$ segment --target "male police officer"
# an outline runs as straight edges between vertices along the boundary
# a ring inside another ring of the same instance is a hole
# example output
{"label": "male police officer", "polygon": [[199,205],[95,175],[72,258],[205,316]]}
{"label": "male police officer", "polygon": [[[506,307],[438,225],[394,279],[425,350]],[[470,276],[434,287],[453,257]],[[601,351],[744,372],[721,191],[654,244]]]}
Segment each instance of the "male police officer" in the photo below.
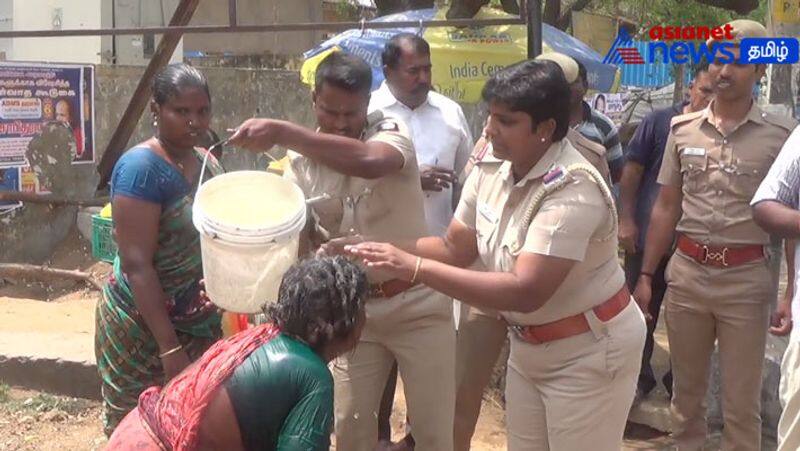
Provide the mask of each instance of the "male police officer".
{"label": "male police officer", "polygon": [[[324,59],[317,69],[313,98],[319,133],[287,122],[253,118],[241,126],[231,140],[232,144],[257,150],[268,149],[276,144],[293,149],[286,175],[300,186],[312,203],[314,242],[350,235],[389,241],[415,239],[427,235],[420,178],[414,148],[405,125],[378,112],[367,116],[370,97],[371,69],[362,59],[336,51]],[[396,359],[404,384],[409,414],[414,422],[414,434],[418,450],[451,451],[454,408],[455,334],[452,323],[452,300],[422,285],[415,285],[371,271],[367,273],[373,290],[366,305],[367,322],[359,343],[353,352],[334,361],[337,449],[372,451],[377,442],[377,411],[389,372]]]}
{"label": "male police officer", "polygon": [[[737,45],[732,51],[737,61],[726,62],[718,58],[710,65],[709,72],[714,80],[715,98],[706,110],[676,117],[672,121],[658,182],[662,185],[653,210],[648,230],[642,267],[634,295],[646,316],[651,295],[651,282],[660,260],[671,247],[674,231],[678,232],[677,249],[667,268],[666,318],[674,378],[673,412],[676,422],[674,436],[680,450],[701,450],[706,438],[705,398],[711,355],[716,339],[719,345],[724,425],[722,448],[726,450],[760,450],[760,388],[770,302],[775,290],[764,249],[770,242],[770,236],[755,224],[749,206],[750,201],[795,124],[793,120],[761,112],[752,98],[753,87],[766,71],[764,65],[740,64]],[[765,37],[766,28],[750,20],[730,21],[735,44],[748,37]]]}

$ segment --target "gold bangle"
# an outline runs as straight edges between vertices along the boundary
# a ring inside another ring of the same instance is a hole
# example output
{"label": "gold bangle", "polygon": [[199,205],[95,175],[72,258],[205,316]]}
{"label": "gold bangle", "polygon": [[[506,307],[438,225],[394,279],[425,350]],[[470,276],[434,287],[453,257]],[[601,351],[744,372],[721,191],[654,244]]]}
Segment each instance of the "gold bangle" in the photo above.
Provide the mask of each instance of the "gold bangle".
{"label": "gold bangle", "polygon": [[416,283],[417,278],[422,265],[422,258],[418,256],[416,260],[415,269],[411,279],[410,282],[412,285]]}
{"label": "gold bangle", "polygon": [[175,347],[158,355],[159,359],[162,359],[168,356],[178,352],[182,350],[183,349],[183,345],[179,345]]}

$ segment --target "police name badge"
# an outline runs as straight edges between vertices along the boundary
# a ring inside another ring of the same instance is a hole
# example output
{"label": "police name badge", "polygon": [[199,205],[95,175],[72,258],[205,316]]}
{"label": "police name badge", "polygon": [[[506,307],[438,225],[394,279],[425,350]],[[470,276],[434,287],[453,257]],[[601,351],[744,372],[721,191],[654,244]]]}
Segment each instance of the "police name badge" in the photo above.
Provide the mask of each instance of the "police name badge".
{"label": "police name badge", "polygon": [[479,203],[478,206],[478,211],[481,216],[488,221],[494,225],[497,221],[497,217],[487,203]]}
{"label": "police name badge", "polygon": [[685,156],[705,156],[706,154],[706,150],[705,148],[693,147],[687,147],[682,150],[682,154]]}

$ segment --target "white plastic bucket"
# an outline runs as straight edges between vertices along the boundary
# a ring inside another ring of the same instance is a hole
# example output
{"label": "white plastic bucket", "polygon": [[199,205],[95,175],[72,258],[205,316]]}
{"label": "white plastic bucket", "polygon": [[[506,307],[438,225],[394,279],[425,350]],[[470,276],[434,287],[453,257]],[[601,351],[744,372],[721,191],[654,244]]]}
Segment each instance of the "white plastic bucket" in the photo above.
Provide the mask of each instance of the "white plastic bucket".
{"label": "white plastic bucket", "polygon": [[206,292],[213,303],[227,311],[249,314],[259,312],[265,304],[276,301],[280,282],[284,273],[297,259],[299,235],[306,222],[306,208],[304,194],[295,184],[276,175],[260,171],[237,171],[215,177],[202,185],[196,194],[193,209],[193,222],[201,237],[201,248]]}

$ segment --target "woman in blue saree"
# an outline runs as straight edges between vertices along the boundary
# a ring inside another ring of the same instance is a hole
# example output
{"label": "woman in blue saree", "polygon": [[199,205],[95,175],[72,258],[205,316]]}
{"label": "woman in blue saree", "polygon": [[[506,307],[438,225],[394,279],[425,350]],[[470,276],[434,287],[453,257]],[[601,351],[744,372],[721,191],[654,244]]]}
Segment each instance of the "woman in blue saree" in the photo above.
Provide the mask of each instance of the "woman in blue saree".
{"label": "woman in blue saree", "polygon": [[[125,152],[115,165],[111,181],[112,210],[118,251],[113,270],[97,308],[96,318],[95,351],[102,387],[105,433],[109,435],[126,414],[137,405],[139,394],[150,386],[163,384],[181,371],[220,337],[220,317],[218,311],[201,293],[202,269],[199,236],[191,221],[192,200],[198,186],[205,150],[195,148],[208,129],[211,113],[210,93],[206,79],[199,71],[187,65],[179,64],[167,67],[154,80],[151,106],[156,132],[155,136]],[[206,178],[222,171],[215,157],[208,155]]]}

